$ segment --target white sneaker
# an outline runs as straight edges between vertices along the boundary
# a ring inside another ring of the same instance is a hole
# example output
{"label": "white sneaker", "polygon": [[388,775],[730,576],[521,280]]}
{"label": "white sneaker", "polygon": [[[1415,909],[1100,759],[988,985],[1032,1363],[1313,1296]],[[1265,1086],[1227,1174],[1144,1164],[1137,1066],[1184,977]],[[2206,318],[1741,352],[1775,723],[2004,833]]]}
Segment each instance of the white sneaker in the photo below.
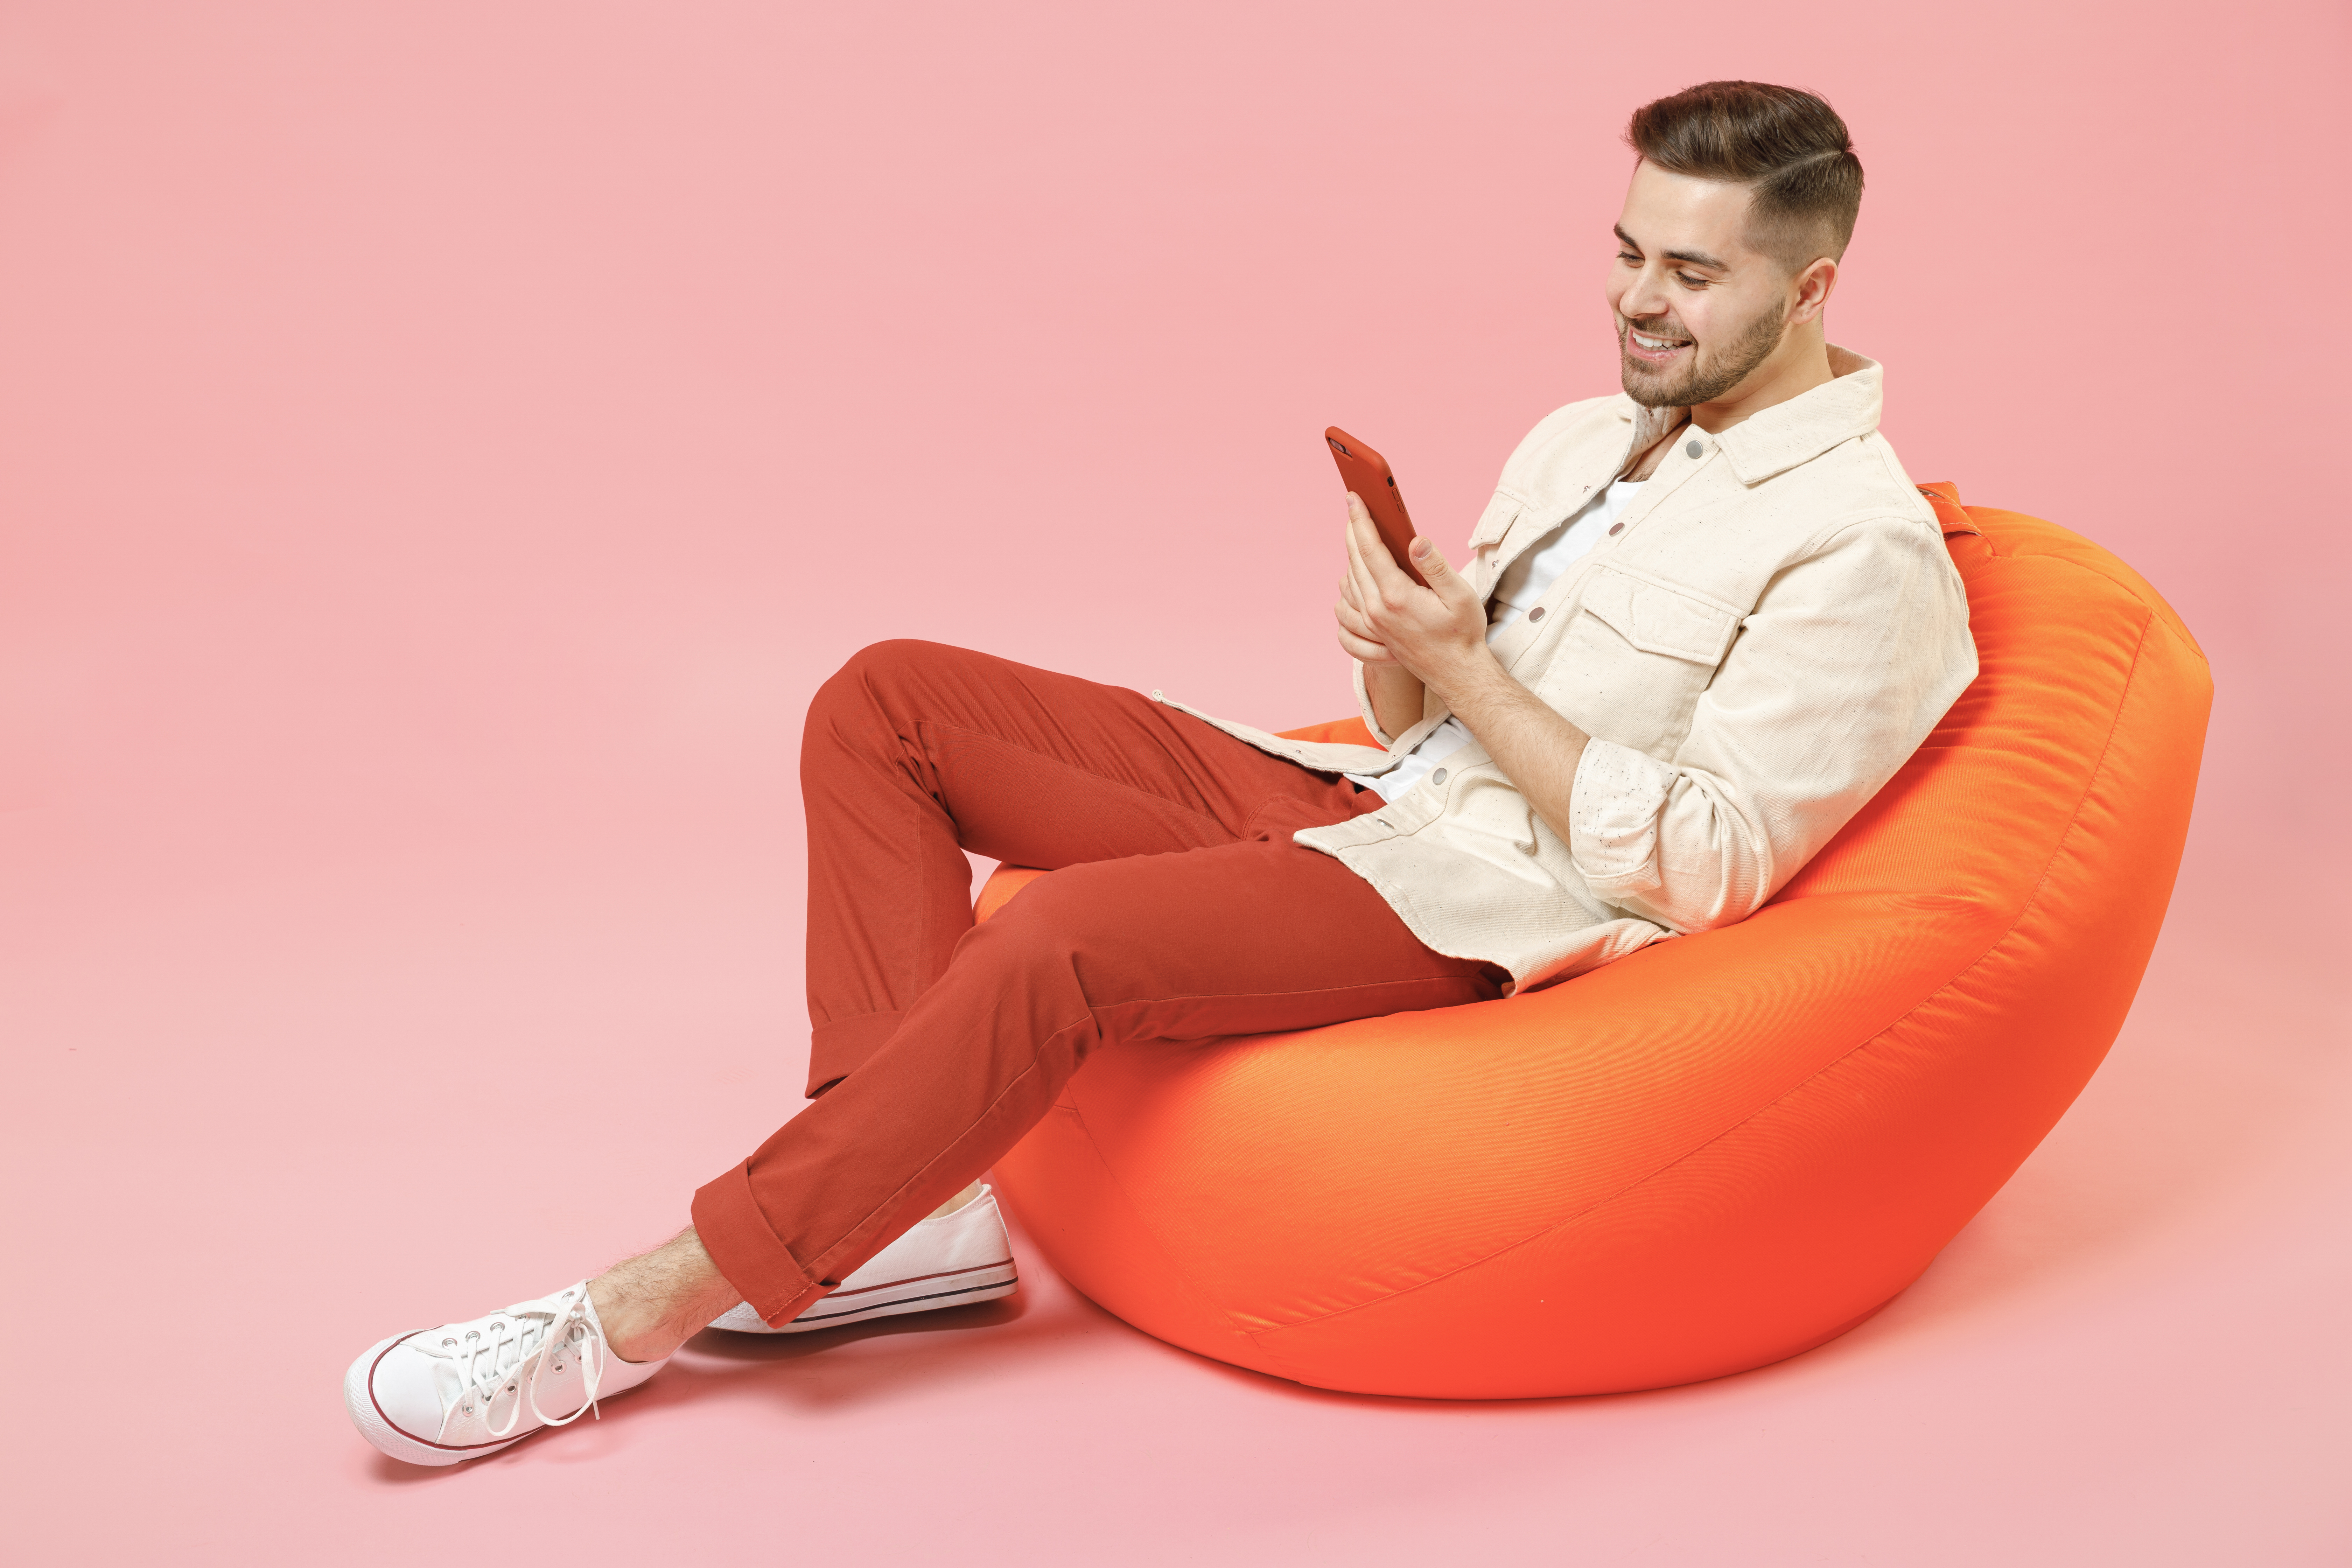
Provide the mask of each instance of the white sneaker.
{"label": "white sneaker", "polygon": [[770,1326],[745,1302],[714,1321],[710,1327],[749,1333],[800,1332],[1001,1298],[1017,1289],[1018,1278],[1008,1234],[990,1185],[982,1184],[977,1196],[950,1213],[926,1217],[841,1281],[838,1287],[781,1328]]}
{"label": "white sneaker", "polygon": [[359,1358],[346,1373],[346,1407],[362,1435],[380,1451],[418,1466],[445,1466],[497,1452],[543,1426],[564,1426],[600,1400],[648,1380],[667,1360],[636,1364],[613,1355],[583,1281],[552,1296],[513,1305],[498,1313],[385,1339]]}

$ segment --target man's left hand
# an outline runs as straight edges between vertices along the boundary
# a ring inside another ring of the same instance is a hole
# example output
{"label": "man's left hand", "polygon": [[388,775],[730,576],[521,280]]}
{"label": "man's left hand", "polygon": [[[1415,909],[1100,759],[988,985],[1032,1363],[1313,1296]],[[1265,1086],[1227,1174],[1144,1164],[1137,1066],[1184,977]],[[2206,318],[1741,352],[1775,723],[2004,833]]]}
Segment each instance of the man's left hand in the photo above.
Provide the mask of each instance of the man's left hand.
{"label": "man's left hand", "polygon": [[1349,494],[1348,573],[1341,584],[1344,597],[1372,641],[1444,700],[1483,662],[1492,662],[1485,641],[1487,625],[1479,596],[1449,565],[1433,542],[1416,535],[1412,544],[1413,565],[1429,585],[1423,587],[1395,563],[1360,498]]}

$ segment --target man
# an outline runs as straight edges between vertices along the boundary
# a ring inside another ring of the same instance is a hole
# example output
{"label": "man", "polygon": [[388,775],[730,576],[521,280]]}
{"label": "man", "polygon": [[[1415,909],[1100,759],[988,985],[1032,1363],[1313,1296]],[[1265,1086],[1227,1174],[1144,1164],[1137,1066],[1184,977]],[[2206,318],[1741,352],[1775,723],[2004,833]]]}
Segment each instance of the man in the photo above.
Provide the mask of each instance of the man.
{"label": "man", "polygon": [[[1878,434],[1879,367],[1826,342],[1822,323],[1863,188],[1844,124],[1817,97],[1783,88],[1726,81],[1694,88],[1636,111],[1627,135],[1638,155],[1605,284],[1621,346],[1623,391],[1547,416],[1512,454],[1458,573],[1426,539],[1412,545],[1424,587],[1395,564],[1351,495],[1336,616],[1377,747],[1294,742],[1134,693],[930,644],[888,643],[859,653],[813,700],[802,764],[810,848],[809,985],[814,1103],[693,1199],[691,1226],[666,1246],[542,1300],[381,1342],[352,1365],[346,1401],[364,1436],[395,1458],[440,1465],[490,1452],[644,1380],[705,1325],[781,1331],[1003,1295],[1014,1279],[1001,1219],[977,1177],[1045,1113],[1069,1076],[1104,1039],[1172,1041],[1286,1029],[1496,998],[1569,979],[1655,941],[1736,922],[1759,907],[1895,772],[1976,673],[1964,595],[1929,509]],[[982,928],[971,921],[966,850],[1050,869]]]}

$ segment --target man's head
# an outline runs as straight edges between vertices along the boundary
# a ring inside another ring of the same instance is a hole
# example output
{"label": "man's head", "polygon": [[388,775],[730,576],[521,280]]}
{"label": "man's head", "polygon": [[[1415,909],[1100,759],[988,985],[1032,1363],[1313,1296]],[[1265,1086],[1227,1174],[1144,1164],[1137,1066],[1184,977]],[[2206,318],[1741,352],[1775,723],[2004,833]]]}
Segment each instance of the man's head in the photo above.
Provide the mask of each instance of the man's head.
{"label": "man's head", "polygon": [[1858,212],[1864,175],[1843,123],[1823,100],[1798,89],[1737,81],[1704,83],[1642,107],[1625,133],[1639,159],[1616,231],[1621,248],[1606,290],[1620,338],[1624,390],[1638,402],[1656,407],[1709,404],[1773,381],[1799,360],[1822,354],[1821,319]]}

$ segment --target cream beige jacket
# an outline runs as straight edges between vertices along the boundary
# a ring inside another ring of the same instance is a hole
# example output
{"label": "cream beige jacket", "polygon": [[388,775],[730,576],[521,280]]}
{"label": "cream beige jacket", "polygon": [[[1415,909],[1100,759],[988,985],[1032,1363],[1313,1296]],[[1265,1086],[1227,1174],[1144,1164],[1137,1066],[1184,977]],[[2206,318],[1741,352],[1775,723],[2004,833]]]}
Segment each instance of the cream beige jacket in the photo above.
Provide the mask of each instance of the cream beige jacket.
{"label": "cream beige jacket", "polygon": [[[1976,674],[1967,599],[1931,510],[1877,429],[1884,377],[1874,363],[1832,347],[1833,380],[1715,436],[1685,425],[1615,529],[1490,645],[1507,671],[1591,738],[1577,768],[1565,837],[1543,820],[1475,739],[1426,780],[1374,814],[1296,834],[1297,842],[1334,856],[1379,889],[1418,938],[1437,952],[1500,964],[1521,991],[1581,973],[1662,938],[1734,923],[1759,908],[1898,770]],[[1487,596],[1514,558],[1586,504],[1684,411],[1644,409],[1622,395],[1567,405],[1542,420],[1514,451],[1473,534],[1465,579]],[[1388,749],[1295,742],[1171,703],[1255,746],[1321,771],[1385,773],[1449,715],[1433,692],[1419,723],[1394,738],[1381,731],[1356,672],[1364,720]]]}

